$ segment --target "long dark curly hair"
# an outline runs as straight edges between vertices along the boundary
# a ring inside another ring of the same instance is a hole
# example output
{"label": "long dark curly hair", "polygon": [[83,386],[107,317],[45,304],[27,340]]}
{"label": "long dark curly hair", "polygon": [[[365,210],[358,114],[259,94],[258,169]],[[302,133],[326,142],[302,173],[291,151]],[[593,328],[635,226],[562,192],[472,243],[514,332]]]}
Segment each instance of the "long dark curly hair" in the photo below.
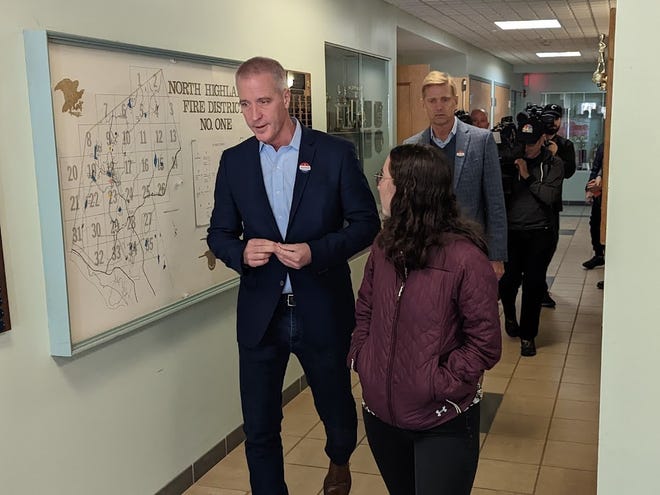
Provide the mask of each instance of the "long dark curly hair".
{"label": "long dark curly hair", "polygon": [[385,220],[377,241],[389,260],[393,262],[399,273],[425,267],[430,248],[435,247],[441,248],[447,241],[447,233],[458,234],[470,240],[487,254],[487,248],[480,225],[462,217],[459,212],[453,188],[453,177],[452,168],[443,152],[433,146],[412,144],[407,144],[394,147],[390,153],[390,173],[396,190],[390,205],[390,217]]}

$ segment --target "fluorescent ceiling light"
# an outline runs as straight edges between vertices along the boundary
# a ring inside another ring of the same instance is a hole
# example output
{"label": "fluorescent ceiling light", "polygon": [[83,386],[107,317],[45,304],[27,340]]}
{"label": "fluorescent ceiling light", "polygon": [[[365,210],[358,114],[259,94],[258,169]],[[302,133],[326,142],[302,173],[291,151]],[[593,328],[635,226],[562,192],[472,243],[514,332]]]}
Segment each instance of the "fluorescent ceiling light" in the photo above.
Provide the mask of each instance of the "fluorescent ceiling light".
{"label": "fluorescent ceiling light", "polygon": [[500,21],[494,22],[497,26],[504,30],[514,30],[531,29],[554,28],[561,28],[560,23],[555,19],[550,19],[546,20],[517,21]]}
{"label": "fluorescent ceiling light", "polygon": [[582,52],[576,51],[568,51],[566,52],[537,52],[536,55],[541,58],[560,57],[580,57]]}

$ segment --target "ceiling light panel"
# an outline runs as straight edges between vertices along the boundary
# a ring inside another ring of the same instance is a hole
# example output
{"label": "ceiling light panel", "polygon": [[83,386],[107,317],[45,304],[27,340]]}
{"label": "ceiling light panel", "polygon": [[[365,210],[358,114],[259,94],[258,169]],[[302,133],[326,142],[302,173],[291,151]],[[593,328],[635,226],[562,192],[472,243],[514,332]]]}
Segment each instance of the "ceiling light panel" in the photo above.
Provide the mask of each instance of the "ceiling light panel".
{"label": "ceiling light panel", "polygon": [[547,19],[545,20],[514,21],[496,21],[495,23],[500,29],[507,30],[541,29],[550,28],[561,28],[560,23],[555,19]]}
{"label": "ceiling light panel", "polygon": [[581,52],[577,51],[569,51],[565,52],[537,52],[536,55],[541,58],[562,57],[581,57]]}

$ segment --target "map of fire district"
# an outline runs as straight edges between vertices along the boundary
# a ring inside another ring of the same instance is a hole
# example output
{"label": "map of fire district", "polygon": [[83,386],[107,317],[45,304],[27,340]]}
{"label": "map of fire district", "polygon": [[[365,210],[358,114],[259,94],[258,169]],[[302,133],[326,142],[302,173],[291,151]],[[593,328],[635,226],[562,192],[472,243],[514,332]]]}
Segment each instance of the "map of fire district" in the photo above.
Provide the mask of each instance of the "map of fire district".
{"label": "map of fire district", "polygon": [[90,127],[82,126],[80,137],[82,148],[81,161],[66,165],[67,179],[72,187],[66,189],[64,205],[73,261],[82,273],[95,287],[109,308],[128,306],[147,294],[156,295],[152,280],[154,271],[166,271],[168,267],[165,245],[169,237],[177,235],[176,225],[159,206],[168,204],[176,212],[177,188],[182,182],[180,162],[182,158],[182,149],[172,103],[162,94],[166,86],[161,69],[152,74],[136,72],[137,88],[126,98],[96,96],[96,111],[102,115],[101,120]]}
{"label": "map of fire district", "polygon": [[[52,92],[59,178],[59,188],[65,251],[66,279],[72,342],[81,342],[236,278],[236,274],[220,263],[207,251],[206,230],[213,203],[213,191],[220,156],[223,150],[250,135],[241,115],[208,115],[186,112],[187,102],[196,95],[181,94],[180,88],[222,88],[226,102],[237,101],[233,88],[233,68],[190,62],[175,62],[142,55],[100,51],[81,47],[50,45]],[[219,120],[226,128],[220,130],[199,123]],[[201,81],[195,84],[182,85],[177,81]],[[234,108],[229,103],[215,108]]]}

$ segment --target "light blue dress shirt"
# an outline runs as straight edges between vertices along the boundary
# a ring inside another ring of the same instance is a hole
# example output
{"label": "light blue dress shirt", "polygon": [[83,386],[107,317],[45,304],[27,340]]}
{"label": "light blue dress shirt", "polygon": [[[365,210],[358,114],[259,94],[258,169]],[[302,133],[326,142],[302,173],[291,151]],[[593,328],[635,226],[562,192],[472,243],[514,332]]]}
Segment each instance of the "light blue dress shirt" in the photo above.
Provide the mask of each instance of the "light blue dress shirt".
{"label": "light blue dress shirt", "polygon": [[[269,202],[282,238],[286,239],[288,224],[293,196],[293,192],[298,165],[298,161],[302,131],[300,123],[295,118],[296,127],[291,141],[287,146],[282,146],[276,151],[270,144],[260,143],[259,149],[261,166],[265,187]],[[293,293],[288,273],[282,293]]]}
{"label": "light blue dress shirt", "polygon": [[444,141],[434,135],[432,126],[431,129],[431,138],[440,148],[444,148],[451,140],[456,133],[457,129],[457,118],[455,117],[454,123],[452,129],[447,137]]}

